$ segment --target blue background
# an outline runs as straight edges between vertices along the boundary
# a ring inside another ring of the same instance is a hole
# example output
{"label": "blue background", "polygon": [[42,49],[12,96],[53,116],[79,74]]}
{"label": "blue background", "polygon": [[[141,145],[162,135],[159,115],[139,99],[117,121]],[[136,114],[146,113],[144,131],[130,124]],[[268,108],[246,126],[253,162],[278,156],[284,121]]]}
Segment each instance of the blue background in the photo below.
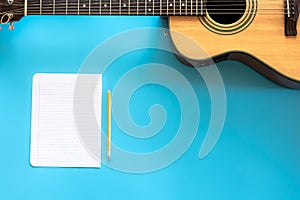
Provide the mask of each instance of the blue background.
{"label": "blue background", "polygon": [[[270,199],[300,199],[300,135],[299,119],[300,115],[300,91],[281,87],[271,82],[239,62],[225,62],[218,64],[225,86],[227,98],[227,112],[225,125],[218,143],[210,154],[204,159],[198,159],[198,152],[206,132],[210,117],[210,98],[204,83],[192,70],[178,62],[172,55],[156,52],[136,53],[120,60],[128,71],[132,66],[133,58],[136,63],[148,63],[154,56],[156,61],[166,62],[188,78],[196,90],[201,111],[200,125],[196,138],[184,155],[170,166],[150,173],[134,174],[117,171],[103,165],[100,169],[52,168],[32,168],[29,163],[31,114],[31,97],[32,77],[36,72],[76,73],[87,55],[101,42],[113,35],[132,28],[151,27],[167,27],[166,22],[157,17],[26,17],[16,24],[16,30],[8,31],[5,26],[0,33],[0,154],[1,161],[0,170],[0,199],[81,199],[85,198],[122,199]],[[180,117],[177,100],[167,88],[156,85],[148,85],[135,93],[130,107],[132,118],[142,125],[148,123],[147,110],[152,103],[161,103],[169,113],[167,123],[163,130],[172,134],[176,131]],[[113,123],[114,140],[126,150],[141,152],[154,150],[164,145],[174,135],[169,135],[149,144],[145,141],[139,142],[127,136]],[[103,82],[104,89],[112,87],[119,71],[115,63],[105,74]],[[130,45],[130,41],[124,41],[123,45]],[[103,101],[103,113],[107,104]]]}

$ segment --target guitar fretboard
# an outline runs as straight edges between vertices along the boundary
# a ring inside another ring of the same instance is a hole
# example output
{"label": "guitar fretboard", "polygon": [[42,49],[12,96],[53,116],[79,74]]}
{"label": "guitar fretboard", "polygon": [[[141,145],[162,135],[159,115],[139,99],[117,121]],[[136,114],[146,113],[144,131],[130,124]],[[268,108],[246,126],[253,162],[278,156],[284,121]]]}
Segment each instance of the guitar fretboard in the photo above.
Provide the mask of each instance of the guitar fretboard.
{"label": "guitar fretboard", "polygon": [[203,0],[27,0],[27,14],[30,15],[161,15],[201,15],[204,9]]}

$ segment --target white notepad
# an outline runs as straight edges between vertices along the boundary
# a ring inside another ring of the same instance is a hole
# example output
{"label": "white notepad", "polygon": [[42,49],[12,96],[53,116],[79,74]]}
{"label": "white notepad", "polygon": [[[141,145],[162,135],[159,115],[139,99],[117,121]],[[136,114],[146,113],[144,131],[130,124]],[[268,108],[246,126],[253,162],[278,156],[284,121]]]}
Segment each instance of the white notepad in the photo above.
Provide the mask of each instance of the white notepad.
{"label": "white notepad", "polygon": [[32,115],[31,138],[31,143],[30,162],[32,166],[72,167],[100,167],[101,143],[101,112],[102,88],[102,76],[99,74],[35,74],[33,78],[32,97]]}

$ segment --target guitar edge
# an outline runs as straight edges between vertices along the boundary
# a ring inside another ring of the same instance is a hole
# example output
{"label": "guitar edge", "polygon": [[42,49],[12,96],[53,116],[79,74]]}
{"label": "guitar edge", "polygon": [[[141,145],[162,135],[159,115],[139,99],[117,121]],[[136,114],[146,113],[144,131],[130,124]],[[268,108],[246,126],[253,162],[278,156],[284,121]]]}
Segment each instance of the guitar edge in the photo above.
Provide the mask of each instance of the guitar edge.
{"label": "guitar edge", "polygon": [[283,16],[257,16],[249,26],[240,33],[229,35],[216,34],[206,29],[201,23],[197,17],[179,17],[175,16],[169,18],[169,23],[170,33],[174,48],[174,52],[179,60],[185,64],[195,66],[200,66],[207,61],[209,56],[215,62],[227,60],[234,60],[239,61],[247,65],[270,80],[285,87],[297,89],[300,89],[300,63],[297,63],[297,59],[300,55],[300,40],[296,37],[284,37]]}

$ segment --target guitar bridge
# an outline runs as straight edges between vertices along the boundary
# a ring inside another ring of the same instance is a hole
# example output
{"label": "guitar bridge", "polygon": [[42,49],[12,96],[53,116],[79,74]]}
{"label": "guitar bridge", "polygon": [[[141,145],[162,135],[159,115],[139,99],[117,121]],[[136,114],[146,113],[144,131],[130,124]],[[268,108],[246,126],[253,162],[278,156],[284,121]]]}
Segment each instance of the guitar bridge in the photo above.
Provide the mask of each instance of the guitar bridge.
{"label": "guitar bridge", "polygon": [[284,27],[285,25],[285,35],[288,36],[296,36],[297,34],[297,22],[299,14],[299,10],[298,12],[299,6],[299,0],[284,0],[285,14]]}

